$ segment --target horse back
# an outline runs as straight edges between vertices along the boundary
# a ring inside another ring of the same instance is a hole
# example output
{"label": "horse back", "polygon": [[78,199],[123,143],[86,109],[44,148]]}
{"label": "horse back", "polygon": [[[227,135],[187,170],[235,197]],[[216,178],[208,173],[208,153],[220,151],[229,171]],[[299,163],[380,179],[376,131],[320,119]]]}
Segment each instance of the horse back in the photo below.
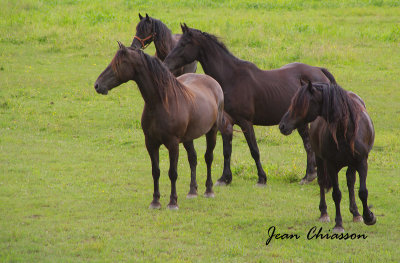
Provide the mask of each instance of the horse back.
{"label": "horse back", "polygon": [[300,63],[293,63],[283,66],[282,68],[270,70],[262,70],[252,63],[243,60],[236,65],[231,83],[227,83],[223,86],[229,86],[229,92],[225,91],[225,99],[226,111],[235,116],[240,116],[252,121],[255,125],[274,125],[278,124],[290,105],[292,97],[301,86],[302,82],[308,81],[330,83],[329,79],[319,68]]}

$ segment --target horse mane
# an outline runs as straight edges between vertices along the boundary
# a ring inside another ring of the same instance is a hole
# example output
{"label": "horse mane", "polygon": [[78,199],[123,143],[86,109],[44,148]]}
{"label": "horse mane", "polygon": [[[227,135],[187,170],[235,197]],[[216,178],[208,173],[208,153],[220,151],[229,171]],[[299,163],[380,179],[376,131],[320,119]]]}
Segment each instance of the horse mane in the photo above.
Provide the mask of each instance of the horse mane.
{"label": "horse mane", "polygon": [[[158,53],[165,58],[168,54],[173,48],[172,43],[172,31],[161,21],[152,17],[150,17],[152,24],[155,35],[156,34],[154,38],[154,42],[157,42],[156,48]],[[136,29],[137,31],[141,31],[145,30],[146,26],[146,19],[144,17],[138,24]]]}
{"label": "horse mane", "polygon": [[[358,128],[358,122],[359,116],[362,111],[361,106],[349,96],[348,92],[342,88],[337,84],[313,83],[313,87],[319,87],[322,92],[322,101],[321,116],[326,120],[329,129],[338,148],[337,133],[339,127],[343,129],[343,136],[349,142],[352,153],[354,154],[354,148],[355,138]],[[301,109],[303,110],[295,114],[304,117],[309,105],[309,99],[310,93],[308,91],[307,87],[302,87],[293,98],[290,110],[294,108]]]}
{"label": "horse mane", "polygon": [[238,61],[242,61],[231,53],[226,46],[221,40],[220,42],[220,38],[214,35],[210,34],[206,32],[203,32],[197,29],[192,28],[188,28],[189,32],[191,32],[194,39],[198,41],[202,45],[209,49],[216,49],[216,46],[220,48],[227,54],[232,58]]}
{"label": "horse mane", "polygon": [[[140,51],[141,57],[146,63],[149,71],[152,73],[152,80],[154,84],[155,88],[158,92],[161,99],[167,110],[168,108],[168,95],[171,94],[175,97],[175,101],[178,102],[177,98],[178,94],[190,101],[193,101],[194,96],[193,93],[177,80],[176,78],[162,62],[159,58],[150,56],[145,53]],[[176,104],[179,106],[179,103]]]}
{"label": "horse mane", "polygon": [[[151,72],[151,79],[153,83],[155,91],[157,91],[158,96],[164,107],[168,111],[169,108],[168,95],[171,94],[175,97],[175,101],[178,102],[178,94],[187,100],[193,102],[194,94],[182,84],[176,78],[161,61],[158,57],[152,57],[148,55],[139,49],[133,49],[129,47],[127,48],[119,49],[116,54],[112,60],[110,65],[117,76],[119,75],[120,65],[122,64],[122,60],[127,54],[128,50],[139,53],[143,66],[146,67],[149,72]],[[179,103],[177,103],[177,104],[179,108]]]}

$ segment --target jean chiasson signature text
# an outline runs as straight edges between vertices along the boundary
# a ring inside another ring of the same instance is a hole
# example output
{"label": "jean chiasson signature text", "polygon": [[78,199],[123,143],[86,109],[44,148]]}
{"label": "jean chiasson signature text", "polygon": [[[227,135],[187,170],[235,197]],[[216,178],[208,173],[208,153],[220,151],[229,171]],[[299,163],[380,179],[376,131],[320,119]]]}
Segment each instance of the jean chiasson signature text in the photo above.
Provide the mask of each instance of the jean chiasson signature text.
{"label": "jean chiasson signature text", "polygon": [[[320,239],[342,240],[367,239],[368,236],[364,234],[348,233],[330,233],[330,229],[329,228],[328,232],[323,233],[323,229],[322,227],[318,228],[316,226],[312,226],[314,227],[311,227],[307,234],[306,238],[307,240]],[[266,245],[270,244],[271,240],[275,239],[279,240],[292,239],[296,240],[301,238],[301,235],[296,233],[290,233],[292,234],[284,233],[277,233],[277,231],[275,226],[271,226],[268,230],[268,237],[266,241]]]}

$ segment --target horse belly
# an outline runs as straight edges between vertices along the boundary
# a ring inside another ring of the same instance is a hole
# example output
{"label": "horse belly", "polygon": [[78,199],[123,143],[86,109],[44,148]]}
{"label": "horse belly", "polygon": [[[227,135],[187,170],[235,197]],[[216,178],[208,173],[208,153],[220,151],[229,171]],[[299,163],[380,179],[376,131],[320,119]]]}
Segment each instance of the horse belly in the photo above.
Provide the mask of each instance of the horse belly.
{"label": "horse belly", "polygon": [[201,105],[195,105],[197,106],[192,114],[186,130],[185,137],[184,135],[183,141],[186,141],[196,139],[209,132],[211,128],[215,125],[217,118],[218,111],[217,110],[217,106],[213,104],[207,106]]}

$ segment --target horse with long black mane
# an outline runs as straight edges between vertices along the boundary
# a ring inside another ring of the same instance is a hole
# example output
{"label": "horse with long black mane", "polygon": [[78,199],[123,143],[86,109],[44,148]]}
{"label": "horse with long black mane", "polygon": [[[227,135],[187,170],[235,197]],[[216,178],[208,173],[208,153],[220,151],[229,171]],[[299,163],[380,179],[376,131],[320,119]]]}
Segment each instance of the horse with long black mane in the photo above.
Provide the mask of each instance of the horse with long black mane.
{"label": "horse with long black mane", "polygon": [[368,192],[366,182],[368,165],[367,160],[374,141],[374,129],[372,121],[367,113],[365,105],[359,96],[351,92],[346,91],[336,84],[314,84],[310,82],[302,87],[293,98],[290,108],[281,120],[279,127],[282,134],[288,135],[298,127],[311,122],[310,131],[311,145],[316,154],[318,181],[320,188],[320,203],[319,207],[321,214],[320,221],[329,221],[325,199],[325,190],[333,187],[332,197],[335,203],[336,212],[334,232],[343,232],[342,219],[340,209],[341,194],[338,181],[338,173],[343,167],[348,166],[346,174],[350,203],[350,211],[353,215],[353,222],[362,221],[355,202],[354,187],[356,176],[356,170],[359,174],[360,180],[359,196],[363,205],[363,218],[365,224],[372,225],[376,223],[376,218],[367,205]]}
{"label": "horse with long black mane", "polygon": [[[146,16],[144,18],[139,12],[139,18],[140,20],[136,27],[136,33],[131,44],[131,47],[144,49],[153,42],[155,46],[156,50],[156,56],[163,61],[167,56],[171,50],[175,47],[181,36],[181,34],[172,34],[170,29],[161,21],[157,19],[150,17],[146,12]],[[176,77],[186,73],[195,73],[197,68],[197,61],[194,61],[177,69],[172,72]]]}
{"label": "horse with long black mane", "polygon": [[171,192],[169,209],[178,209],[176,187],[178,154],[179,156],[179,143],[183,143],[188,154],[188,158],[191,170],[191,178],[189,198],[197,196],[196,168],[197,158],[193,143],[194,139],[206,134],[207,146],[205,157],[207,168],[207,176],[205,197],[214,197],[212,188],[211,167],[216,140],[217,129],[222,127],[224,102],[222,89],[214,79],[206,75],[189,73],[176,78],[172,74],[162,63],[158,58],[151,57],[138,49],[127,48],[120,43],[120,47],[109,65],[99,76],[95,83],[95,88],[98,93],[107,94],[109,90],[131,80],[136,82],[143,98],[145,103],[141,121],[146,147],[151,159],[154,188],[153,200],[149,208],[160,208],[159,178],[160,174],[159,163],[159,149],[162,144],[168,149],[170,162],[169,176],[171,183]]}
{"label": "horse with long black mane", "polygon": [[[335,83],[334,77],[325,68],[315,67],[300,63],[293,63],[286,65],[279,69],[265,71],[260,69],[253,63],[239,59],[230,53],[223,43],[214,36],[196,29],[188,28],[185,24],[181,26],[183,34],[177,45],[166,58],[164,62],[171,71],[195,60],[200,62],[206,74],[211,76],[219,82],[224,92],[225,110],[229,115],[228,128],[237,123],[243,131],[258,171],[258,184],[265,185],[267,178],[261,164],[259,151],[254,132],[253,125],[260,125],[264,126],[277,125],[288,108],[292,97],[304,81]],[[309,129],[307,125],[298,126],[298,131],[303,140],[304,146],[307,153],[307,163],[306,174],[301,183],[309,182],[316,178],[315,165],[315,156],[311,149],[309,141]],[[227,133],[223,136],[224,166],[223,173],[217,184],[231,184],[232,176],[230,165],[230,161],[232,149],[232,133]]]}

